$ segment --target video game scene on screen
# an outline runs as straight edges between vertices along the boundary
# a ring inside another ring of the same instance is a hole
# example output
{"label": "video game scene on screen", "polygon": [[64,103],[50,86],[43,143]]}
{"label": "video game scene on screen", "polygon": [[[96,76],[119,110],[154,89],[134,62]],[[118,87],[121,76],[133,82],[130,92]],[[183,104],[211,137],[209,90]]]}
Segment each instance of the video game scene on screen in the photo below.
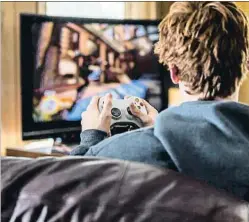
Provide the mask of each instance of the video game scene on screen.
{"label": "video game scene on screen", "polygon": [[130,24],[122,25],[98,24],[94,23],[86,24],[46,22],[34,25],[32,29],[34,40],[33,48],[36,62],[36,69],[34,73],[33,112],[33,118],[35,122],[52,121],[56,120],[77,121],[81,119],[81,113],[85,111],[92,97],[95,95],[101,96],[107,93],[111,93],[114,98],[121,99],[126,95],[131,95],[143,98],[147,100],[155,107],[160,110],[161,108],[161,85],[158,62],[154,54],[154,44],[158,39],[158,30],[156,25],[134,25]]}

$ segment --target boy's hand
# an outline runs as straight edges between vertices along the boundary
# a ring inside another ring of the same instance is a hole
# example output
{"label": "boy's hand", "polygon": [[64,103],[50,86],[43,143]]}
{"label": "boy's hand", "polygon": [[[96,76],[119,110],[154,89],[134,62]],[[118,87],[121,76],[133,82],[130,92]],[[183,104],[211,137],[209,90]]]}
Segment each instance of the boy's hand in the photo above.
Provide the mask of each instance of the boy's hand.
{"label": "boy's hand", "polygon": [[[142,101],[146,108],[148,114],[145,114],[140,111],[133,103],[130,106],[130,110],[133,115],[139,118],[140,118],[143,123],[145,127],[154,125],[155,120],[158,114],[158,111],[146,101],[140,98],[138,98]],[[125,99],[127,99],[131,97],[132,96],[125,96]]]}
{"label": "boy's hand", "polygon": [[110,130],[111,118],[112,98],[112,94],[106,94],[104,98],[104,104],[103,109],[100,114],[100,112],[98,106],[99,98],[101,97],[97,96],[94,96],[88,106],[86,111],[82,113],[82,119],[81,123],[82,127],[82,131],[90,129],[94,129],[103,131],[109,134]]}

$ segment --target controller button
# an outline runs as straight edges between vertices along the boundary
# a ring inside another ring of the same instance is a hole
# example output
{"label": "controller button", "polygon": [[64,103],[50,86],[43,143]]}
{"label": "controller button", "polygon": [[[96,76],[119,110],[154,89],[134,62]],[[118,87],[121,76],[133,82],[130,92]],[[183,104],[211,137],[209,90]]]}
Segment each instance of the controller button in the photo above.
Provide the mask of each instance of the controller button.
{"label": "controller button", "polygon": [[143,106],[144,105],[141,101],[140,104],[140,106]]}
{"label": "controller button", "polygon": [[139,106],[136,107],[139,109],[141,109],[141,107]]}
{"label": "controller button", "polygon": [[136,97],[135,102],[139,102],[139,99],[137,98]]}
{"label": "controller button", "polygon": [[112,116],[115,118],[119,118],[121,115],[121,113],[120,109],[116,108],[112,108],[111,111]]}

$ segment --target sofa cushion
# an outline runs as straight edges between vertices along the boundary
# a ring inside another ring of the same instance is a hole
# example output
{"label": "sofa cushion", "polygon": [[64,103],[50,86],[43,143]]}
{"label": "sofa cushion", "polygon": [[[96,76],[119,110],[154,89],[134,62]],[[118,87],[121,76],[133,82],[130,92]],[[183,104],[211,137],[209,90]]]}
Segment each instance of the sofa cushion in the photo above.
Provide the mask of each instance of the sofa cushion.
{"label": "sofa cushion", "polygon": [[22,158],[2,157],[1,161],[2,183],[2,221],[23,221],[27,222],[40,221],[71,221],[75,222],[88,221],[142,222],[146,221],[150,222],[163,221],[171,222],[176,221],[206,221],[210,222],[215,221],[229,222],[236,221],[248,221],[248,203],[229,195],[223,191],[217,190],[202,182],[197,181],[170,170],[158,168],[144,164],[103,158],[71,157],[53,158],[49,157],[34,159]]}

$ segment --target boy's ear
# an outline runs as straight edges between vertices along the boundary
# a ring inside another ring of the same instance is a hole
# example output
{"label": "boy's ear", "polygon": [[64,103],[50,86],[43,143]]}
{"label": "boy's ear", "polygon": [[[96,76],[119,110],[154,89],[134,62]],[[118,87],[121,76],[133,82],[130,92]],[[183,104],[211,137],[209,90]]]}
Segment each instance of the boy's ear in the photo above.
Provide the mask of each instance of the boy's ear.
{"label": "boy's ear", "polygon": [[171,65],[169,68],[170,72],[170,76],[173,83],[175,84],[179,84],[179,80],[178,75],[179,71],[176,65]]}

